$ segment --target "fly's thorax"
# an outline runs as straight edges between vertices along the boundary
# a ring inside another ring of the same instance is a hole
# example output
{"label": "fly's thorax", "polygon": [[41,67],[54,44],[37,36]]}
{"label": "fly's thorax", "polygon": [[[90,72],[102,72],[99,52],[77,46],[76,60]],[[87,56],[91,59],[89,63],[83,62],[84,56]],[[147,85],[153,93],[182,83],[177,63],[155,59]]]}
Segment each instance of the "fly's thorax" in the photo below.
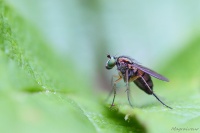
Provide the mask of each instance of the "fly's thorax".
{"label": "fly's thorax", "polygon": [[134,62],[131,60],[132,59],[126,56],[119,56],[117,59],[118,62],[124,62],[132,64]]}
{"label": "fly's thorax", "polygon": [[121,56],[117,58],[116,65],[118,70],[119,70],[123,75],[127,72],[125,71],[129,69],[129,65],[133,63],[132,62],[129,58],[122,56]]}
{"label": "fly's thorax", "polygon": [[126,64],[122,62],[120,63],[115,64],[117,65],[117,69],[123,74],[127,73],[126,72],[126,70],[128,70],[128,68]]}
{"label": "fly's thorax", "polygon": [[[134,80],[138,78],[138,77],[134,71],[133,69],[127,69],[126,71],[128,72],[126,73],[127,72],[123,73],[122,72],[118,70],[118,72],[119,76],[123,78],[124,82],[126,82],[128,76],[128,82],[134,81]],[[126,75],[127,74],[129,75]]]}

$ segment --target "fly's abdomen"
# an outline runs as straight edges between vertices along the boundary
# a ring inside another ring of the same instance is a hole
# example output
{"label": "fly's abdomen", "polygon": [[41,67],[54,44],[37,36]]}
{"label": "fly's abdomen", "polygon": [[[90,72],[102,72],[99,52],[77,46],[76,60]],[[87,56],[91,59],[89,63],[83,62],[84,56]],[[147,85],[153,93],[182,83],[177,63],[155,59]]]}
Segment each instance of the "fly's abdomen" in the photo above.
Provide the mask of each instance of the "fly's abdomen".
{"label": "fly's abdomen", "polygon": [[[152,94],[153,88],[153,83],[149,74],[143,72],[141,76],[144,78],[142,79],[141,77],[137,78],[134,82],[138,87],[148,94]],[[145,79],[146,83],[144,81]],[[147,82],[148,86],[146,84]],[[150,86],[151,90],[149,88]]]}

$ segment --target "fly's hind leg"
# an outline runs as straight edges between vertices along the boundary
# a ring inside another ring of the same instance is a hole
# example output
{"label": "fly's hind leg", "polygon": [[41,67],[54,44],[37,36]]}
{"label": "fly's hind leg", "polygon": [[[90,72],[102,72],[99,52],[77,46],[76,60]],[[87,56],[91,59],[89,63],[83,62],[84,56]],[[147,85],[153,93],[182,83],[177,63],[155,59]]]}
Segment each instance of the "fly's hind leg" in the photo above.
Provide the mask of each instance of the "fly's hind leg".
{"label": "fly's hind leg", "polygon": [[145,80],[142,76],[140,76],[146,85],[152,93],[155,98],[161,103],[168,108],[172,109],[173,108],[167,105],[159,99],[157,95],[154,93]]}

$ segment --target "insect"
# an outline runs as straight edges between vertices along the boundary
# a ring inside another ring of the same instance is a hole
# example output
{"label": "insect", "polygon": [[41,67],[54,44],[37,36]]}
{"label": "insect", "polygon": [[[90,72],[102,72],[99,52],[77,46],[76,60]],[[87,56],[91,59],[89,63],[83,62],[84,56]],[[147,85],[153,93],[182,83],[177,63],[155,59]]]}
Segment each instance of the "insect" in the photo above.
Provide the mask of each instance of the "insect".
{"label": "insect", "polygon": [[152,95],[161,103],[168,108],[172,109],[171,107],[167,105],[159,99],[157,95],[153,92],[153,83],[151,77],[152,76],[160,80],[162,80],[168,82],[170,81],[165,77],[150,69],[139,64],[133,59],[127,56],[118,56],[120,57],[110,56],[108,53],[107,58],[109,58],[106,64],[106,69],[111,69],[115,66],[116,66],[118,71],[118,75],[116,76],[112,76],[117,78],[118,79],[114,81],[112,88],[112,90],[109,95],[110,96],[114,90],[114,95],[111,107],[114,106],[114,102],[116,94],[116,83],[123,79],[126,84],[126,90],[129,104],[132,108],[132,105],[130,101],[130,82],[134,82],[136,85],[138,87],[145,92],[150,95]]}

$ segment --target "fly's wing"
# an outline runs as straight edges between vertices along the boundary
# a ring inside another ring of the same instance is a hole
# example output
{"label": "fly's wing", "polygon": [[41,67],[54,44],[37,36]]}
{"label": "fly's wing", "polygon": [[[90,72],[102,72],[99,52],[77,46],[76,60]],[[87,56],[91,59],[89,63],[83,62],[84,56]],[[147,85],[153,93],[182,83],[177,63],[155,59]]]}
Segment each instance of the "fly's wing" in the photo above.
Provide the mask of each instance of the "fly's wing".
{"label": "fly's wing", "polygon": [[169,80],[165,77],[150,69],[141,65],[134,63],[133,62],[133,66],[139,69],[152,76],[158,79],[169,82]]}

